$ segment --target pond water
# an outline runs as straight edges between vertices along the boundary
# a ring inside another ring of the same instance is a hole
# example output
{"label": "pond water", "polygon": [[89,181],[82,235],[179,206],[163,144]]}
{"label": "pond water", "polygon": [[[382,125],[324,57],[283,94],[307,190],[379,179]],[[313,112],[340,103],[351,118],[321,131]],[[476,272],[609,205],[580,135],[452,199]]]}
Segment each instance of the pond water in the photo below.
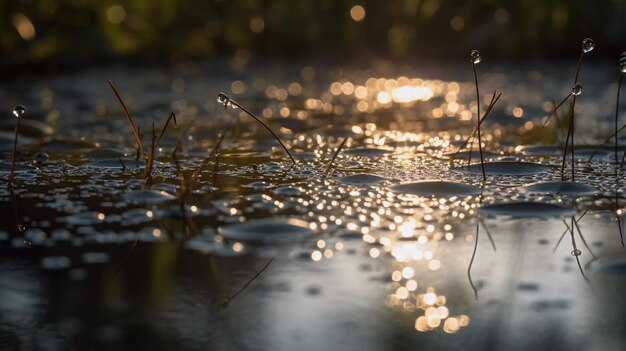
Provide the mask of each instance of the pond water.
{"label": "pond water", "polygon": [[[584,90],[576,104],[576,158],[573,183],[568,156],[563,177],[560,171],[567,109],[559,110],[561,129],[544,121],[553,104],[569,94],[575,67],[564,65],[478,67],[483,112],[494,90],[505,93],[482,128],[486,176],[484,182],[477,147],[454,154],[472,131],[477,112],[470,66],[395,67],[380,63],[369,69],[336,66],[260,63],[239,73],[216,64],[188,65],[176,68],[108,66],[3,82],[0,90],[6,117],[0,123],[0,176],[0,349],[55,349],[376,350],[453,349],[560,350],[623,350],[625,339],[625,257],[622,236],[625,206],[624,169],[613,164],[612,141],[588,163],[591,152],[612,130],[618,68],[600,62],[584,66],[580,77]],[[131,128],[106,80],[113,80],[132,114],[147,152],[153,139],[152,123],[158,135],[171,111],[176,113],[177,125],[170,124],[155,151],[155,163],[147,181]],[[263,118],[285,143],[297,162],[294,166],[278,142],[263,127],[239,109],[225,108],[215,98],[220,91]],[[7,187],[16,118],[9,117],[14,104],[24,104],[13,187]],[[328,166],[337,148],[348,137],[332,165]],[[619,138],[621,158],[626,140]]]}

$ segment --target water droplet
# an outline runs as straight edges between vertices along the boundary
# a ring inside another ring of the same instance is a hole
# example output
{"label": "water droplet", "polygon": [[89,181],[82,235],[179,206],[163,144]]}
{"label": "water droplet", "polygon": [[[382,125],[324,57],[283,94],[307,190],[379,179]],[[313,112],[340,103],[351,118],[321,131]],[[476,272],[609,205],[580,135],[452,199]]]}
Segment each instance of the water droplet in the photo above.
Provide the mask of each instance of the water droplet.
{"label": "water droplet", "polygon": [[576,96],[580,95],[582,92],[582,86],[578,84],[574,84],[572,88],[572,94]]}
{"label": "water droplet", "polygon": [[223,105],[225,109],[232,106],[232,103],[230,99],[227,95],[223,93],[219,93],[217,97],[217,102]]}
{"label": "water droplet", "polygon": [[578,249],[575,249],[571,251],[571,255],[574,256],[579,256],[583,253]]}
{"label": "water droplet", "polygon": [[590,38],[585,38],[582,42],[582,49],[584,53],[587,53],[591,51],[595,48],[595,44],[593,40]]}
{"label": "water droplet", "polygon": [[49,159],[49,155],[47,153],[43,152],[39,152],[35,154],[32,161],[33,165],[37,166],[40,165],[46,165]]}
{"label": "water droplet", "polygon": [[26,240],[24,240],[24,247],[26,248],[30,248],[32,247],[32,243],[30,241]]}
{"label": "water droplet", "polygon": [[26,113],[26,108],[22,105],[16,105],[13,110],[13,115],[17,118],[22,118]]}
{"label": "water droplet", "polygon": [[619,63],[620,70],[622,73],[626,73],[626,51],[622,53],[620,56]]}
{"label": "water droplet", "polygon": [[481,63],[481,56],[479,51],[477,50],[471,50],[470,55],[470,59],[473,64],[478,64],[480,61]]}

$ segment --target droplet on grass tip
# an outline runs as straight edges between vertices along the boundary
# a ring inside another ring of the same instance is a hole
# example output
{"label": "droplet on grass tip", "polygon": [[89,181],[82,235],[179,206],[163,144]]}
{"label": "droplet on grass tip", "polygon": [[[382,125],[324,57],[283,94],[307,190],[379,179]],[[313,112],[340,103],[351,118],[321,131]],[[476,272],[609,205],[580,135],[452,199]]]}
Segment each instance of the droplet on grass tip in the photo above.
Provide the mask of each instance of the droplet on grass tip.
{"label": "droplet on grass tip", "polygon": [[595,48],[595,44],[592,38],[585,38],[582,42],[582,49],[584,53],[587,53],[591,51]]}
{"label": "droplet on grass tip", "polygon": [[230,107],[232,104],[231,100],[230,99],[227,95],[223,93],[219,93],[217,97],[217,102],[221,104],[226,108]]}
{"label": "droplet on grass tip", "polygon": [[13,115],[17,118],[22,118],[26,113],[26,108],[22,105],[16,105],[13,110]]}
{"label": "droplet on grass tip", "polygon": [[481,62],[481,56],[479,51],[477,50],[471,50],[470,55],[470,59],[473,64],[477,64]]}
{"label": "droplet on grass tip", "polygon": [[626,73],[626,51],[624,52],[622,52],[621,56],[620,54],[619,65],[620,70],[622,73]]}

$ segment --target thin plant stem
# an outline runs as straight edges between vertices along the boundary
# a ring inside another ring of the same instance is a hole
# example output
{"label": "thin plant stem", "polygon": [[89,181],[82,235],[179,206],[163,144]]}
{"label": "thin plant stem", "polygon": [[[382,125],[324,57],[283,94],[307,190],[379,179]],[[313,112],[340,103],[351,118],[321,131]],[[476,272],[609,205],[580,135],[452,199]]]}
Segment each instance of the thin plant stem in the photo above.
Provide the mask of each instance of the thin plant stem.
{"label": "thin plant stem", "polygon": [[[607,137],[601,144],[596,147],[587,162],[591,162],[593,158],[602,147],[613,138],[617,139],[617,134],[623,130],[626,129],[626,124],[621,127],[617,129],[614,133]],[[616,158],[615,162],[618,163],[620,159]]]}
{"label": "thin plant stem", "polygon": [[558,122],[558,116],[556,113],[559,108],[573,95],[570,93],[557,105],[554,106],[551,112],[551,113],[545,121],[544,120],[543,126],[546,126],[549,122],[552,116],[553,117],[554,116],[557,120],[557,124]]}
{"label": "thin plant stem", "polygon": [[224,138],[225,133],[223,132],[219,134],[215,144],[210,154],[205,158],[200,166],[193,174],[191,178],[189,189],[192,191],[198,185],[201,173],[206,167],[210,161],[210,160],[215,154],[216,156],[219,149]]}
{"label": "thin plant stem", "polygon": [[14,177],[15,164],[17,151],[18,139],[19,132],[20,118],[17,118],[17,121],[15,126],[14,139],[13,149],[10,167],[10,174],[8,180],[8,184],[11,185],[13,181]]}
{"label": "thin plant stem", "polygon": [[226,99],[225,108],[230,104],[234,105],[253,118],[264,127],[268,131],[269,131],[280,144],[290,158],[293,164],[295,165],[296,161],[291,154],[285,145],[274,131],[263,121],[245,108],[237,102],[229,97],[223,93],[219,94]]}
{"label": "thin plant stem", "polygon": [[571,120],[571,178],[573,183],[575,180],[575,142],[574,144],[575,136],[575,119],[574,117],[576,100],[576,96],[574,96],[572,101]]}
{"label": "thin plant stem", "polygon": [[329,172],[334,162],[338,156],[338,155],[343,148],[346,143],[350,137],[345,137],[335,151],[330,161],[326,167],[324,172],[324,176],[326,176]]}
{"label": "thin plant stem", "polygon": [[618,128],[619,106],[619,101],[622,83],[623,83],[624,74],[622,73],[621,72],[620,76],[617,93],[616,101],[615,122],[614,120],[615,133],[614,154],[615,159],[615,163],[618,163],[618,138],[617,136],[618,132]]}
{"label": "thin plant stem", "polygon": [[[564,181],[564,171],[566,159],[567,149],[568,151],[570,137],[572,132],[572,115],[571,113],[570,116],[568,128],[568,132],[566,140],[564,145],[564,149],[562,161],[561,172],[561,180]],[[573,114],[573,105],[572,107],[572,112]]]}
{"label": "thin plant stem", "polygon": [[[477,132],[477,126],[476,126],[470,135],[465,141],[457,150],[452,156],[450,160],[452,163],[455,160],[457,155],[466,147],[469,142],[470,144],[470,140],[473,140]],[[496,97],[496,92],[493,93],[492,99],[485,113],[485,114],[480,121],[479,124],[482,124],[486,119],[499,99],[503,93],[499,93]],[[471,152],[471,147],[470,150]]]}
{"label": "thin plant stem", "polygon": [[477,127],[478,141],[479,149],[481,164],[481,168],[483,176],[483,181],[486,182],[486,176],[484,164],[484,159],[482,149],[481,135],[480,124],[480,99],[478,82],[476,68],[476,63],[472,62],[473,71],[475,84],[477,104]]}
{"label": "thin plant stem", "polygon": [[145,152],[143,148],[140,136],[138,130],[130,113],[125,103],[112,81],[108,79],[108,84],[109,84],[113,92],[120,103],[131,126],[131,128],[136,139],[137,144],[139,149],[139,151],[142,157],[145,157]]}
{"label": "thin plant stem", "polygon": [[171,120],[172,121],[173,119],[174,125],[177,125],[176,116],[174,112],[171,112],[164,125],[159,136],[156,141],[156,145],[158,145],[161,139],[166,131],[168,126]]}
{"label": "thin plant stem", "polygon": [[176,159],[177,152],[181,150],[182,146],[182,142],[185,135],[187,135],[189,131],[194,124],[196,120],[194,118],[183,131],[178,138],[174,149],[172,153],[172,158]]}
{"label": "thin plant stem", "polygon": [[148,158],[146,161],[146,165],[144,169],[144,173],[143,178],[147,180],[149,184],[150,182],[151,184],[151,172],[153,168],[154,158],[155,158],[156,140],[156,134],[155,130],[154,123],[152,123],[152,136],[149,154]]}

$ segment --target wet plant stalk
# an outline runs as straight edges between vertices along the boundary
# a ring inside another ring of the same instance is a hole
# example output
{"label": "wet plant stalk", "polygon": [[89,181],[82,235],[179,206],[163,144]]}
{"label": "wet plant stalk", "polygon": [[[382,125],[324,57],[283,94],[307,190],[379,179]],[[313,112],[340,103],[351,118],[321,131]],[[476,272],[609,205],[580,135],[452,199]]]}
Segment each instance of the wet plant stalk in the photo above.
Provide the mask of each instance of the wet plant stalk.
{"label": "wet plant stalk", "polygon": [[263,126],[264,126],[266,130],[270,132],[279,143],[288,155],[295,166],[296,161],[291,154],[285,145],[274,131],[263,121],[234,100],[229,98],[229,97],[222,93],[219,95],[222,96],[226,99],[225,107],[227,107],[229,103],[237,107],[250,116]]}
{"label": "wet plant stalk", "polygon": [[338,155],[343,148],[349,138],[350,137],[345,137],[338,147],[333,155],[333,156],[328,164],[325,169],[324,176],[326,176],[329,172],[334,162],[338,156]]}
{"label": "wet plant stalk", "polygon": [[108,79],[108,83],[123,109],[128,120],[130,124],[138,146],[140,155],[145,158],[145,152],[142,145],[138,130],[130,113],[125,103],[112,81]]}
{"label": "wet plant stalk", "polygon": [[[486,119],[499,99],[503,93],[496,94],[495,90],[491,101],[484,115],[480,120],[477,126],[474,127],[474,129],[470,135],[451,157],[451,162],[453,163],[457,156],[470,142],[476,136],[478,128],[478,125],[482,125],[482,124]],[[470,147],[470,155],[471,153],[471,145]],[[471,155],[470,158],[471,160]]]}
{"label": "wet plant stalk", "polygon": [[10,174],[8,180],[9,185],[11,185],[13,181],[14,177],[15,164],[17,151],[18,138],[19,132],[20,118],[17,118],[14,135],[14,140],[12,156],[10,167]]}
{"label": "wet plant stalk", "polygon": [[[575,181],[575,172],[574,167],[575,167],[574,134],[574,112],[576,100],[576,95],[572,94],[573,98],[571,108],[569,128],[564,151],[561,170],[561,177],[564,181],[564,175],[565,161],[568,148],[568,143],[571,134],[571,158],[572,166],[571,164],[572,181]],[[578,82],[580,71],[581,66],[583,58],[585,52],[581,51],[578,60],[575,77],[574,84],[575,86]]]}
{"label": "wet plant stalk", "polygon": [[475,83],[476,92],[477,106],[477,127],[478,141],[479,149],[481,164],[481,168],[483,176],[483,181],[486,181],[486,175],[484,165],[484,159],[482,149],[481,135],[480,124],[480,99],[478,82],[476,68],[476,63],[472,62],[473,71]]}
{"label": "wet plant stalk", "polygon": [[619,106],[619,102],[621,90],[621,88],[623,81],[624,74],[622,73],[621,72],[618,84],[618,86],[616,100],[615,121],[614,120],[615,133],[614,154],[615,162],[617,165],[618,161],[618,128]]}

